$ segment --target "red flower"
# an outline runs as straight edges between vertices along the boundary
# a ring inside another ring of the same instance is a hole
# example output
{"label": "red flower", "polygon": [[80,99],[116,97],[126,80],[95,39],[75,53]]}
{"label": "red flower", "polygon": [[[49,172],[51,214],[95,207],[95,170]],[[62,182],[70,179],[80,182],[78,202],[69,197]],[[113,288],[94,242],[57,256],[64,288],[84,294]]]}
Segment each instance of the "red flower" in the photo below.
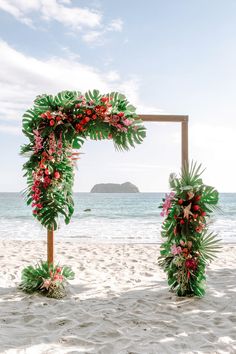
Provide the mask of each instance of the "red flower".
{"label": "red flower", "polygon": [[182,205],[183,203],[183,199],[179,199],[178,202],[179,205]]}
{"label": "red flower", "polygon": [[36,204],[36,206],[38,209],[42,209],[43,207],[44,206],[40,203]]}
{"label": "red flower", "polygon": [[194,211],[198,211],[200,208],[200,206],[198,205],[193,205],[193,209]]}
{"label": "red flower", "polygon": [[103,107],[101,107],[101,113],[105,113],[107,109],[105,106]]}
{"label": "red flower", "polygon": [[108,135],[108,139],[112,139],[113,137],[113,136],[110,132]]}
{"label": "red flower", "polygon": [[51,180],[47,175],[44,180],[44,181],[46,184],[50,184],[51,182]]}
{"label": "red flower", "polygon": [[60,177],[60,173],[57,171],[54,172],[54,177],[55,179],[59,179]]}
{"label": "red flower", "polygon": [[52,112],[49,111],[45,112],[46,117],[49,119],[53,118],[52,117],[51,113]]}
{"label": "red flower", "polygon": [[106,97],[102,97],[101,100],[101,102],[105,103],[110,99]]}
{"label": "red flower", "polygon": [[185,222],[182,218],[180,221],[181,226],[182,225],[186,223]]}
{"label": "red flower", "polygon": [[90,121],[90,118],[89,117],[85,117],[84,119],[86,123]]}
{"label": "red flower", "polygon": [[32,198],[34,201],[38,201],[40,199],[39,195],[34,194],[32,197]]}
{"label": "red flower", "polygon": [[36,187],[34,191],[35,193],[35,195],[39,195],[41,193],[40,189]]}
{"label": "red flower", "polygon": [[95,115],[94,113],[92,116],[92,120],[93,118],[95,120],[97,117],[96,113]]}
{"label": "red flower", "polygon": [[186,267],[186,268],[194,270],[197,268],[197,262],[193,259],[187,259],[185,263]]}
{"label": "red flower", "polygon": [[75,128],[77,132],[83,132],[84,130],[83,126],[82,125],[78,123],[79,124],[76,124]]}
{"label": "red flower", "polygon": [[56,118],[57,121],[60,121],[61,119],[60,115],[59,117],[58,115]]}
{"label": "red flower", "polygon": [[123,114],[125,113],[122,112],[118,113],[119,118],[120,117],[123,117],[125,115]]}
{"label": "red flower", "polygon": [[52,118],[50,121],[50,126],[54,126],[55,122]]}
{"label": "red flower", "polygon": [[63,270],[59,267],[57,267],[56,271],[57,273],[61,273],[61,270]]}
{"label": "red flower", "polygon": [[86,114],[89,115],[93,114],[92,113],[92,111],[90,110],[86,110]]}
{"label": "red flower", "polygon": [[46,174],[44,175],[49,175],[49,171],[47,167],[44,172]]}
{"label": "red flower", "polygon": [[45,169],[45,165],[42,163],[40,163],[39,166],[41,169]]}
{"label": "red flower", "polygon": [[195,199],[196,201],[200,201],[201,197],[201,195],[196,195]]}
{"label": "red flower", "polygon": [[177,215],[174,215],[174,216],[175,221],[178,217]]}
{"label": "red flower", "polygon": [[197,219],[198,215],[199,214],[193,214],[193,218],[196,219]]}
{"label": "red flower", "polygon": [[204,216],[202,217],[206,216],[206,212],[204,210],[201,214],[201,216]]}
{"label": "red flower", "polygon": [[33,214],[35,215],[39,213],[38,212],[37,210],[33,210]]}

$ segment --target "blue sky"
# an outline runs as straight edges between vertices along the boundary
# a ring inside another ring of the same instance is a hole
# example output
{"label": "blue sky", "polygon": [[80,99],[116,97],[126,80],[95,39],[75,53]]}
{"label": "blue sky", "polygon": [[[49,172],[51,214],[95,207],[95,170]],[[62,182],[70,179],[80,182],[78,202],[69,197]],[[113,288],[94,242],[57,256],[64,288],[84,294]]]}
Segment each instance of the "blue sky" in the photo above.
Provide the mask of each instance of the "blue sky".
{"label": "blue sky", "polygon": [[[235,155],[236,147],[235,99],[236,93],[236,2],[228,0],[190,1],[156,1],[108,1],[96,0],[92,1],[48,0],[0,0],[0,74],[1,78],[0,97],[0,162],[1,166],[0,183],[0,191],[20,191],[25,185],[21,169],[24,159],[18,155],[19,147],[25,140],[21,133],[21,119],[23,113],[32,103],[35,96],[42,93],[54,93],[66,89],[84,90],[97,88],[105,93],[112,90],[117,90],[125,93],[132,104],[137,106],[138,113],[159,113],[188,114],[190,118],[190,157],[202,163],[207,169],[205,173],[205,182],[216,186],[220,191],[235,192],[236,159]],[[180,127],[176,124],[164,124],[152,123],[147,125],[147,137],[145,142],[134,150],[124,153],[115,152],[111,142],[87,142],[83,149],[84,154],[79,164],[76,174],[75,191],[89,191],[96,182],[121,182],[130,181],[138,185],[141,191],[164,191],[168,189],[168,176],[170,172],[180,170]]]}

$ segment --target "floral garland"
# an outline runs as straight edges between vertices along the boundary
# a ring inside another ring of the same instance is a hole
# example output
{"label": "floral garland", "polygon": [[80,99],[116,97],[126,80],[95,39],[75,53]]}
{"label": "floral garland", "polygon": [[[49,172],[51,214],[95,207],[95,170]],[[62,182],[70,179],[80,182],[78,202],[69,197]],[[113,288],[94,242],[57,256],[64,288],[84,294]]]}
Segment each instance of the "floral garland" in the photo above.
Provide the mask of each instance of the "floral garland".
{"label": "floral garland", "polygon": [[219,248],[219,241],[214,234],[207,231],[207,219],[215,209],[218,202],[218,192],[212,187],[204,185],[201,178],[201,166],[192,163],[190,167],[185,166],[179,179],[174,174],[170,178],[170,185],[172,192],[163,199],[161,216],[166,216],[162,226],[162,237],[165,239],[161,246],[161,255],[159,258],[159,263],[168,275],[168,283],[178,296],[189,296],[194,295],[199,296],[203,296],[205,292],[205,269],[208,262],[214,259],[215,255]]}
{"label": "floral garland", "polygon": [[135,107],[129,104],[124,95],[115,92],[105,95],[100,94],[98,90],[88,91],[83,96],[80,92],[64,91],[59,93],[55,96],[45,94],[37,97],[34,102],[34,106],[23,115],[23,133],[29,138],[29,143],[22,146],[21,154],[30,157],[23,167],[28,186],[24,192],[27,200],[27,204],[32,206],[33,214],[45,228],[57,230],[59,217],[63,216],[68,225],[74,210],[72,194],[74,175],[73,168],[79,153],[73,153],[73,149],[79,149],[87,138],[95,140],[112,139],[116,148],[126,150],[142,142],[145,136],[145,128],[135,112]]}
{"label": "floral garland", "polygon": [[22,272],[21,280],[20,289],[28,293],[32,293],[36,291],[48,297],[60,299],[66,295],[66,290],[65,286],[68,280],[74,279],[74,273],[69,266],[64,266],[62,267],[58,265],[54,266],[51,263],[50,265],[46,262],[42,262],[35,266],[36,267],[30,266],[26,267]]}

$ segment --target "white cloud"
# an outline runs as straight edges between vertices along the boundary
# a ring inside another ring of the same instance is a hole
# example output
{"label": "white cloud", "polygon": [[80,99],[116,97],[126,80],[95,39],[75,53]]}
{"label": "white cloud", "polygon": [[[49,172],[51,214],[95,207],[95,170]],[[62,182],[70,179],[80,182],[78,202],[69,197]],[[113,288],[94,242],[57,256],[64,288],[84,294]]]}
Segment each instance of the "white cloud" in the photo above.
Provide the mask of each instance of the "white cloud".
{"label": "white cloud", "polygon": [[18,20],[27,24],[31,24],[33,22],[29,15],[36,14],[36,15],[40,14],[43,19],[49,21],[56,21],[72,29],[80,30],[84,27],[94,28],[101,25],[102,14],[94,10],[90,10],[86,8],[73,7],[65,6],[66,5],[71,5],[71,1],[66,1],[60,2],[56,0],[12,0],[10,5],[8,0],[0,0],[0,9],[1,9],[9,13],[13,16]]}
{"label": "white cloud", "polygon": [[0,9],[1,9],[6,12],[7,12],[13,16],[18,20],[22,22],[27,25],[32,27],[32,20],[24,15],[24,7],[22,10],[22,6],[17,7],[14,3],[11,3],[10,5],[9,1],[5,0],[0,0]]}
{"label": "white cloud", "polygon": [[104,32],[102,31],[90,31],[88,32],[83,34],[82,39],[86,42],[90,44],[92,43],[103,44],[103,38],[102,38],[104,34]]}
{"label": "white cloud", "polygon": [[121,32],[123,28],[123,23],[122,19],[119,18],[117,19],[112,20],[109,26],[108,25],[108,30],[113,31]]}
{"label": "white cloud", "polygon": [[135,77],[123,79],[116,70],[102,72],[91,66],[81,63],[78,58],[71,55],[68,59],[64,59],[56,57],[46,60],[40,60],[31,56],[28,56],[18,51],[3,41],[0,41],[0,79],[1,83],[0,90],[0,116],[2,121],[16,120],[20,120],[24,111],[30,107],[33,103],[34,98],[38,95],[44,93],[50,93],[55,94],[60,91],[65,90],[80,90],[84,92],[89,89],[98,89],[104,93],[115,90],[124,93],[132,104],[136,105],[140,104],[139,93],[139,80]]}
{"label": "white cloud", "polygon": [[50,21],[55,20],[72,29],[80,30],[84,27],[94,28],[101,25],[102,15],[98,12],[94,10],[90,10],[86,8],[72,7],[68,7],[60,4],[55,0],[41,0],[41,5],[39,10],[41,11],[42,17],[46,20]]}
{"label": "white cloud", "polygon": [[120,76],[118,72],[114,70],[109,72],[106,74],[106,79],[109,81],[116,81],[120,80]]}
{"label": "white cloud", "polygon": [[24,0],[11,0],[11,3],[7,0],[0,0],[0,9],[12,15],[19,21],[31,27],[36,27],[35,19],[40,16],[41,21],[45,21],[49,22],[56,21],[69,29],[69,30],[82,33],[82,38],[85,42],[90,43],[98,42],[99,45],[103,43],[102,37],[106,32],[111,31],[122,32],[123,22],[121,19],[115,19],[111,21],[109,25],[103,24],[102,12],[97,10],[93,9],[72,6],[73,2],[69,0]]}

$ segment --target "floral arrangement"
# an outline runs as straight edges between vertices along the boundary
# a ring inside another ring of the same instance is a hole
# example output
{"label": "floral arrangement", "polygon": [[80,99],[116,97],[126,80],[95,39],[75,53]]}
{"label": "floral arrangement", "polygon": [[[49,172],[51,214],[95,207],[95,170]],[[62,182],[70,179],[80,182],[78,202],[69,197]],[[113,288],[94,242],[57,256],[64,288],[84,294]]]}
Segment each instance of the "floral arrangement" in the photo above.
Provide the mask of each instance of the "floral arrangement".
{"label": "floral arrangement", "polygon": [[79,153],[73,153],[73,149],[79,149],[87,138],[95,140],[112,139],[116,148],[126,150],[142,142],[145,136],[145,129],[135,112],[135,107],[129,104],[124,95],[115,92],[105,95],[100,94],[98,90],[88,91],[83,96],[80,92],[64,91],[59,93],[55,96],[45,94],[37,97],[34,102],[34,106],[23,115],[23,132],[30,141],[21,147],[21,154],[30,157],[23,167],[28,186],[24,192],[27,200],[27,204],[32,206],[34,216],[45,228],[57,230],[59,217],[63,216],[66,223],[68,224],[74,211],[72,193],[74,175],[73,168]]}
{"label": "floral arrangement", "polygon": [[[65,223],[69,223],[74,210],[74,204],[72,196],[72,190],[74,178],[74,165],[79,156],[79,152],[73,152],[74,149],[80,149],[87,137],[94,140],[112,139],[116,148],[126,150],[142,142],[145,136],[145,128],[135,112],[135,107],[129,104],[124,95],[114,92],[104,95],[97,90],[89,91],[83,95],[79,92],[73,91],[63,91],[54,96],[45,94],[36,97],[33,107],[25,112],[23,119],[23,132],[30,141],[21,147],[21,154],[29,159],[23,166],[27,180],[27,187],[24,192],[27,204],[32,206],[32,212],[35,218],[45,227],[49,230],[57,230],[60,217],[64,217]],[[65,280],[73,278],[74,274],[69,267],[55,267],[47,262],[42,262],[35,267],[29,266],[23,270],[21,288],[27,292],[39,291],[47,296],[59,298],[65,296]]]}
{"label": "floral arrangement", "polygon": [[59,265],[53,266],[51,263],[50,265],[46,262],[42,262],[35,266],[36,267],[30,266],[26,267],[22,272],[22,280],[20,286],[22,290],[28,293],[32,293],[36,291],[48,297],[60,299],[66,295],[65,283],[69,280],[74,279],[74,273],[70,267],[66,266],[60,267]]}
{"label": "floral arrangement", "polygon": [[164,240],[161,246],[161,255],[159,258],[159,263],[167,273],[168,277],[168,283],[172,290],[179,296],[188,296],[195,295],[200,297],[204,295],[206,278],[205,269],[209,261],[213,260],[220,247],[219,242],[215,234],[207,231],[207,220],[211,213],[216,209],[218,201],[218,192],[212,187],[204,185],[200,177],[202,173],[201,168],[202,167],[193,162],[189,168],[187,164],[183,169],[179,179],[174,175],[170,175],[170,185],[172,192],[163,199],[161,216],[165,216],[161,233]]}

